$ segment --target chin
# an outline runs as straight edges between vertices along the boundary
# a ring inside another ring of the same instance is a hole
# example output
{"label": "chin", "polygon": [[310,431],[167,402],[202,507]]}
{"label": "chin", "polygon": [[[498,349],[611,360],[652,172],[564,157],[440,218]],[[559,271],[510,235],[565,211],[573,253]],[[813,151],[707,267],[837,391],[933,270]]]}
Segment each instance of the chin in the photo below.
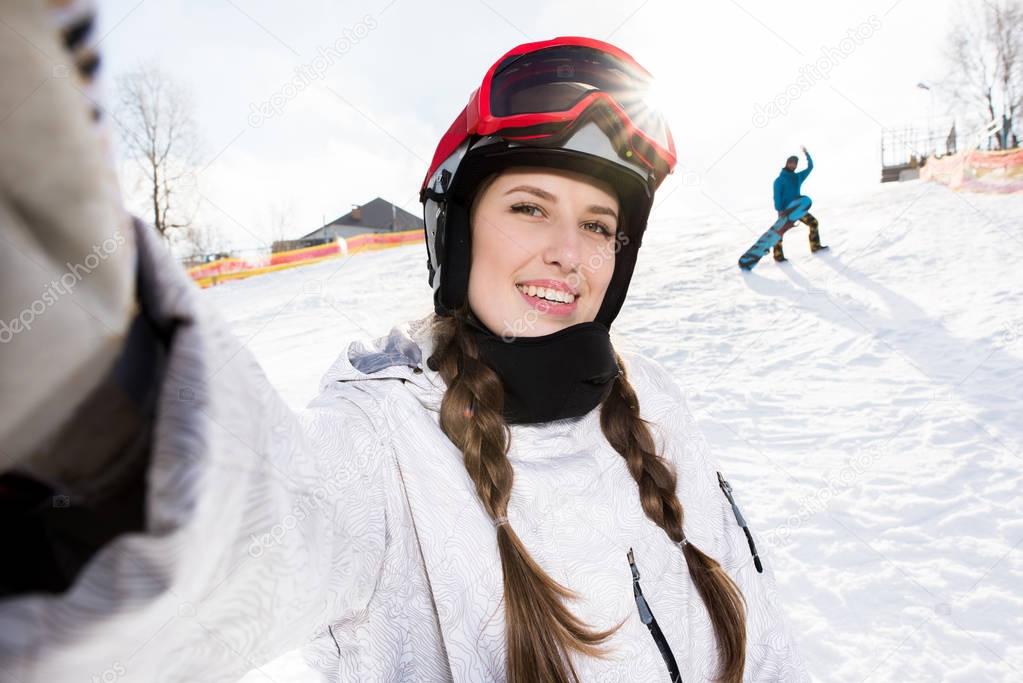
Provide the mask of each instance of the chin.
{"label": "chin", "polygon": [[569,319],[561,318],[553,319],[549,318],[537,323],[537,332],[535,336],[539,336],[554,333],[571,326],[578,324],[582,319],[574,316]]}

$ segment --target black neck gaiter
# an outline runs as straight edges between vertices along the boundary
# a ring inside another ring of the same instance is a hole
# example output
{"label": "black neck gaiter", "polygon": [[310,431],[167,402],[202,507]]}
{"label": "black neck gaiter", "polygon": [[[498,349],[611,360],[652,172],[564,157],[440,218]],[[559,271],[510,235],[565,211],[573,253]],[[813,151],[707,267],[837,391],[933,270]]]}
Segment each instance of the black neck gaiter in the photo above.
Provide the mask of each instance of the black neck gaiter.
{"label": "black neck gaiter", "polygon": [[580,323],[547,335],[535,337],[519,337],[506,341],[490,331],[471,313],[465,329],[475,338],[481,360],[495,371],[501,379],[505,392],[503,413],[507,424],[529,424],[546,422],[584,415],[602,402],[609,394],[619,370],[607,327],[597,322]]}

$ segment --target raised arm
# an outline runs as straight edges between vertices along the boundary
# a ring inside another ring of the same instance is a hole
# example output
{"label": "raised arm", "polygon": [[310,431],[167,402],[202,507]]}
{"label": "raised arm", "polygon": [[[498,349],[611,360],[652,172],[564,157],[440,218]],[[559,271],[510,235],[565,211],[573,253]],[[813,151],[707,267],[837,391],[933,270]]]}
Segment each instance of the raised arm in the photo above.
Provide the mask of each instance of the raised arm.
{"label": "raised arm", "polygon": [[805,180],[805,179],[810,173],[814,167],[813,159],[805,147],[801,147],[807,162],[807,168],[799,172],[798,174],[801,180]]}

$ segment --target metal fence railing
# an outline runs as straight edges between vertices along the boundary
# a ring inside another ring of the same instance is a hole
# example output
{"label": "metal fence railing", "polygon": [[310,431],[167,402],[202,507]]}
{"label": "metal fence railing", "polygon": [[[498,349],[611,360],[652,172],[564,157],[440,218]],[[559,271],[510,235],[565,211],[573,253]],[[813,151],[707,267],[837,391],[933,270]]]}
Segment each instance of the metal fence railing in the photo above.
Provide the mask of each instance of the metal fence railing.
{"label": "metal fence railing", "polygon": [[955,121],[950,119],[945,121],[931,122],[921,125],[908,125],[897,127],[883,128],[881,134],[881,157],[882,169],[899,168],[914,168],[923,164],[924,160],[929,157],[941,157],[953,154],[961,150],[981,149],[990,151],[1002,148],[1000,138],[1003,134],[1003,124],[995,120],[983,124],[963,131],[958,129]]}

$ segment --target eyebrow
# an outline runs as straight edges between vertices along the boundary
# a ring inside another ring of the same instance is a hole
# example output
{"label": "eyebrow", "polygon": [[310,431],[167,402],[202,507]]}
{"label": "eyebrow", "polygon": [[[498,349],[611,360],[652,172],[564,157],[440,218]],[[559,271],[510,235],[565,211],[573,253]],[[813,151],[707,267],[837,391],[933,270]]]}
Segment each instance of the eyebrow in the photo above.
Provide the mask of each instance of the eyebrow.
{"label": "eyebrow", "polygon": [[[522,191],[553,203],[557,203],[557,197],[551,193],[538,187],[526,185],[521,185],[510,189],[504,194],[507,195],[518,191]],[[586,210],[591,213],[610,216],[618,220],[617,213],[609,207],[602,205],[589,205]]]}

